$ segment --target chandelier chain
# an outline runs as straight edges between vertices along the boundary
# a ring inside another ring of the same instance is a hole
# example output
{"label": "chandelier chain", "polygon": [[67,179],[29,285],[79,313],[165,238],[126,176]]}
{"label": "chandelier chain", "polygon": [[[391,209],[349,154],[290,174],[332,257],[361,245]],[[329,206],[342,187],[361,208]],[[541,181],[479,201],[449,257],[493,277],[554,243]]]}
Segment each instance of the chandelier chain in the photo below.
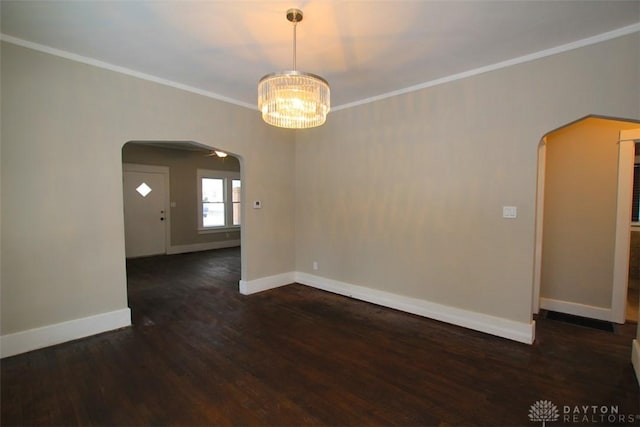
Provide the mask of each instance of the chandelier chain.
{"label": "chandelier chain", "polygon": [[294,20],[293,23],[293,66],[292,70],[296,71],[296,53],[297,25],[297,21]]}

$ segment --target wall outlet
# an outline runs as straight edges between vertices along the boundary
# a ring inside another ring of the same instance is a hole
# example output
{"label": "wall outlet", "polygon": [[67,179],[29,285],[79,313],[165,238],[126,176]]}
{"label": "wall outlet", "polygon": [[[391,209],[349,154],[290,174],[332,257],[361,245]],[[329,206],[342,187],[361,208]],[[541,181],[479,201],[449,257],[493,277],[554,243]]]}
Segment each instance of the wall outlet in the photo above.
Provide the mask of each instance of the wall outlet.
{"label": "wall outlet", "polygon": [[517,218],[517,207],[513,206],[503,206],[503,218],[506,218],[513,219]]}
{"label": "wall outlet", "polygon": [[256,209],[261,209],[262,205],[260,200],[254,200],[253,203],[253,208]]}
{"label": "wall outlet", "polygon": [[313,270],[318,270],[318,263],[317,261],[313,261]]}

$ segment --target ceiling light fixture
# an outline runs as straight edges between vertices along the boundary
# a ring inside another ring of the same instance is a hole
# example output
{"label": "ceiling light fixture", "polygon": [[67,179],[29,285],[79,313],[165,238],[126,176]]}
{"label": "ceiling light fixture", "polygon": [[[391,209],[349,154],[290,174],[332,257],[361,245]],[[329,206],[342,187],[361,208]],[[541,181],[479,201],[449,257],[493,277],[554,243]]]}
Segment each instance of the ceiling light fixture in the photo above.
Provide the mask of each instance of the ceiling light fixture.
{"label": "ceiling light fixture", "polygon": [[319,76],[309,73],[301,72],[296,70],[296,26],[303,18],[302,10],[296,9],[289,9],[286,14],[287,19],[293,23],[293,69],[266,75],[259,81],[258,90],[258,108],[262,113],[262,117],[265,122],[271,125],[284,128],[301,129],[314,127],[322,125],[326,120],[326,116],[330,109],[330,90],[328,82]]}

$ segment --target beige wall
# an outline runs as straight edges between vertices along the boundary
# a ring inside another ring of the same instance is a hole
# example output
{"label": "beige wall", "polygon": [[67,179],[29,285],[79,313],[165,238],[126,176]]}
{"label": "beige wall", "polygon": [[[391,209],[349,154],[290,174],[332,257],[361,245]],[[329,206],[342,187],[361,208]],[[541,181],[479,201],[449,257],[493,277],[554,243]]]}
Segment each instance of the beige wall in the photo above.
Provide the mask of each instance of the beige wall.
{"label": "beige wall", "polygon": [[198,222],[197,169],[202,169],[240,172],[239,160],[231,155],[223,159],[216,156],[207,156],[207,152],[164,148],[133,143],[126,143],[122,150],[122,159],[124,163],[131,163],[167,166],[170,171],[170,188],[171,202],[175,203],[175,207],[171,207],[171,246],[186,245],[213,242],[219,242],[240,239],[240,231],[234,231],[223,233],[198,234]]}
{"label": "beige wall", "polygon": [[638,124],[590,118],[554,132],[547,136],[546,153],[544,216],[541,284],[541,297],[554,300],[610,309],[612,300],[617,200],[618,144],[620,130],[638,127]]}
{"label": "beige wall", "polygon": [[293,236],[293,178],[294,134],[265,125],[258,112],[135,78],[2,42],[2,114],[1,145],[2,200],[1,333],[6,334],[121,309],[127,307],[122,202],[122,145],[131,140],[194,141],[236,154],[241,158],[244,194],[248,200],[262,199],[262,210],[244,209],[242,278],[246,280],[292,271],[294,267]]}
{"label": "beige wall", "polygon": [[[525,323],[531,320],[537,144],[545,133],[590,114],[640,118],[640,35],[634,35],[369,104],[331,113],[325,127],[293,133],[262,124],[258,112],[8,44],[2,44],[2,310],[2,335],[126,307],[121,174],[121,147],[130,140],[194,141],[237,154],[241,158],[245,200],[262,199],[262,210],[244,209],[242,279],[250,280],[295,270]],[[517,220],[501,218],[502,205],[518,206]],[[314,260],[319,262],[319,271],[310,269]]]}
{"label": "beige wall", "polygon": [[[325,126],[296,134],[296,267],[298,271],[521,322],[531,321],[537,157],[539,140],[550,131],[591,113],[628,118],[640,117],[640,38],[635,34],[569,52],[369,104],[332,113]],[[503,205],[518,206],[518,219],[501,218]],[[312,271],[312,262],[317,260],[319,269]]]}

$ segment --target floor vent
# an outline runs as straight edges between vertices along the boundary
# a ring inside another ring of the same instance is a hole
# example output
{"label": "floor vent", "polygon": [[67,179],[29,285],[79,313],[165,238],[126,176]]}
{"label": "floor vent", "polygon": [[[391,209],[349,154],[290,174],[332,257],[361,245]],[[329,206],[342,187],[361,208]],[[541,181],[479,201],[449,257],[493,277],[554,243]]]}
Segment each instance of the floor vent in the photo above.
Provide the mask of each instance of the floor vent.
{"label": "floor vent", "polygon": [[614,327],[612,323],[605,321],[593,319],[562,313],[552,311],[548,311],[545,317],[546,319],[559,321],[576,325],[605,331],[614,333]]}

